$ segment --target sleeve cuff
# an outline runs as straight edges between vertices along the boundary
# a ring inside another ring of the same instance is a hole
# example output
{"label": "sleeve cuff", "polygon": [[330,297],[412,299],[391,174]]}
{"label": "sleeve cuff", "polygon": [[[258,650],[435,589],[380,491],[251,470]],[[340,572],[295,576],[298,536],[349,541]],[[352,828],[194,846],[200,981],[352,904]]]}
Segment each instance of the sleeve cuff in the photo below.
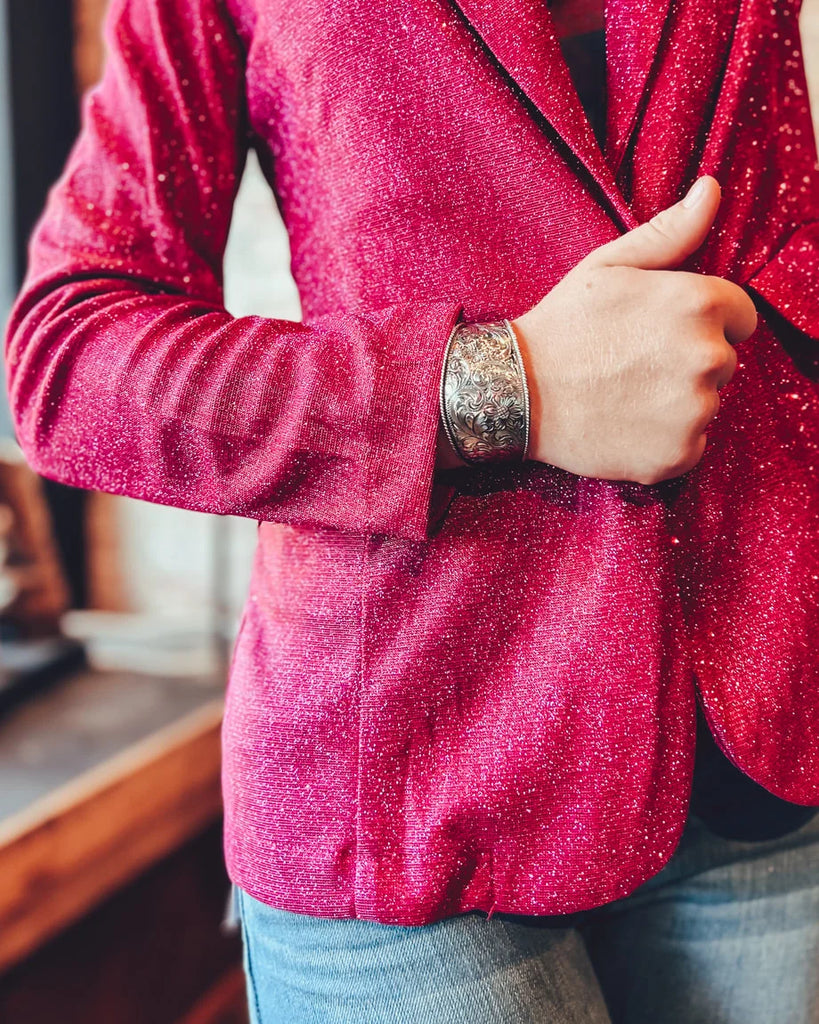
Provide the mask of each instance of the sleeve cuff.
{"label": "sleeve cuff", "polygon": [[444,353],[451,333],[463,310],[463,303],[451,299],[418,306],[416,302],[402,310],[402,315],[385,334],[383,351],[377,354],[378,362],[368,423],[369,460],[364,500],[370,503],[365,516],[371,533],[385,533],[420,542],[432,539],[440,530],[458,489],[450,478],[436,478],[435,463],[440,412],[439,392]]}

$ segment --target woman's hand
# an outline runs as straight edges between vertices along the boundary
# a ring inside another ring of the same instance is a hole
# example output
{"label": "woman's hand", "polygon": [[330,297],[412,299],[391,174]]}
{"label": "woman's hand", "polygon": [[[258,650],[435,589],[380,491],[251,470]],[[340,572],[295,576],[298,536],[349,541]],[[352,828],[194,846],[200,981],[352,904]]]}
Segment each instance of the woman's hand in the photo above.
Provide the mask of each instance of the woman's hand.
{"label": "woman's hand", "polygon": [[533,308],[513,321],[529,382],[531,415],[529,457],[586,476],[651,484],[683,474],[700,460],[706,444],[705,429],[720,407],[717,390],[732,378],[738,360],[732,345],[748,338],[756,328],[757,316],[752,299],[741,287],[720,277],[670,270],[703,243],[722,199],[718,182],[711,175],[699,178],[702,191],[695,205],[674,204],[645,223],[588,254]]}

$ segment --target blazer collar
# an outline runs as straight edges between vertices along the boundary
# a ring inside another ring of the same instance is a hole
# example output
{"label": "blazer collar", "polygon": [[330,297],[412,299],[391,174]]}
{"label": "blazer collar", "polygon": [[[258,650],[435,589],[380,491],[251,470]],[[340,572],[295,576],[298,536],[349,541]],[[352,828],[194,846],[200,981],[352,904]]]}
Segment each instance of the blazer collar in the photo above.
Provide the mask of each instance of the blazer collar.
{"label": "blazer collar", "polygon": [[609,200],[628,231],[638,224],[616,181],[617,171],[638,123],[643,100],[672,0],[651,0],[645,1],[605,0],[607,66],[607,125],[605,151],[601,150],[571,78],[546,0],[451,0],[507,74],[574,153]]}

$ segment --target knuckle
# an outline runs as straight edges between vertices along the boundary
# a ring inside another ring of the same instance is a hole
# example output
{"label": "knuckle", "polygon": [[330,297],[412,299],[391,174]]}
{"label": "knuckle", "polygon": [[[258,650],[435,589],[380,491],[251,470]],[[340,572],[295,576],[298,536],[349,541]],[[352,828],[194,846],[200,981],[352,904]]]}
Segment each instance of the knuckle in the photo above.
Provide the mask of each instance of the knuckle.
{"label": "knuckle", "polygon": [[669,477],[669,465],[667,461],[660,459],[653,462],[645,466],[641,472],[638,482],[647,485],[653,485],[661,482]]}
{"label": "knuckle", "polygon": [[639,294],[646,285],[645,276],[647,272],[639,268],[623,265],[610,267],[606,282],[609,287],[609,300],[623,298],[629,304],[633,303],[634,294]]}
{"label": "knuckle", "polygon": [[[689,471],[698,462],[701,455],[700,447],[702,443],[702,428],[698,427],[690,432],[690,441],[682,445],[666,458],[655,465],[650,473],[652,483],[658,483],[662,481],[678,477]],[[713,406],[709,406],[709,417],[713,410]]]}
{"label": "knuckle", "polygon": [[704,349],[703,356],[703,366],[707,373],[720,373],[728,367],[732,350],[730,346],[722,339],[708,342]]}
{"label": "knuckle", "polygon": [[726,349],[723,370],[724,368],[724,382],[727,383],[735,374],[738,364],[738,355],[734,347],[726,342]]}
{"label": "knuckle", "polygon": [[742,332],[747,340],[759,327],[759,314],[755,302],[744,286],[731,282],[725,281],[731,290],[731,303],[738,322],[743,324]]}
{"label": "knuckle", "polygon": [[725,279],[727,284],[730,288],[732,296],[737,305],[745,307],[749,313],[753,312],[755,315],[757,313],[755,302],[745,286],[736,282]]}
{"label": "knuckle", "polygon": [[715,377],[725,383],[732,377],[737,365],[738,357],[734,348],[725,338],[723,334],[719,338],[715,337],[705,339],[700,346],[693,346],[693,357],[695,361],[698,376],[702,379]]}
{"label": "knuckle", "polygon": [[676,244],[677,240],[676,235],[671,231],[671,226],[668,222],[668,212],[664,210],[653,216],[646,223],[649,229],[658,236],[662,241]]}
{"label": "knuckle", "polygon": [[686,453],[684,456],[680,456],[671,463],[668,468],[667,478],[675,478],[681,476],[692,468],[698,459],[693,459],[690,453]]}
{"label": "knuckle", "polygon": [[716,312],[721,302],[719,291],[708,277],[699,275],[693,283],[691,289],[691,300],[693,309],[698,315],[709,316]]}
{"label": "knuckle", "polygon": [[759,312],[751,297],[743,289],[743,294],[747,301],[747,305],[749,318],[749,322],[753,323],[752,334],[756,331],[759,325]]}
{"label": "knuckle", "polygon": [[702,428],[712,421],[719,412],[720,404],[719,392],[713,391],[701,397],[697,404],[698,408],[696,417],[694,423],[694,428],[698,434],[701,432]]}

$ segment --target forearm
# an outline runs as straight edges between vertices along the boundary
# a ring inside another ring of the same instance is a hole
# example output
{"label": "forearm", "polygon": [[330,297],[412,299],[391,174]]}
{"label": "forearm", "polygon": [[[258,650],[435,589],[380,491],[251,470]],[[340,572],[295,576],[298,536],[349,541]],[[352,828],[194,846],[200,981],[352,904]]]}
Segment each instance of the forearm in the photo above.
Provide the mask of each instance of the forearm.
{"label": "forearm", "polygon": [[[436,446],[438,362],[458,304],[447,299],[418,306],[410,302],[366,314],[329,316],[303,324],[260,317],[233,317],[217,303],[143,291],[135,282],[58,277],[62,284],[30,282],[19,297],[9,322],[6,343],[10,401],[18,439],[31,465],[42,475],[69,484],[199,511],[425,539]],[[411,359],[400,349],[405,330],[415,339]],[[411,425],[400,412],[413,409]]]}

